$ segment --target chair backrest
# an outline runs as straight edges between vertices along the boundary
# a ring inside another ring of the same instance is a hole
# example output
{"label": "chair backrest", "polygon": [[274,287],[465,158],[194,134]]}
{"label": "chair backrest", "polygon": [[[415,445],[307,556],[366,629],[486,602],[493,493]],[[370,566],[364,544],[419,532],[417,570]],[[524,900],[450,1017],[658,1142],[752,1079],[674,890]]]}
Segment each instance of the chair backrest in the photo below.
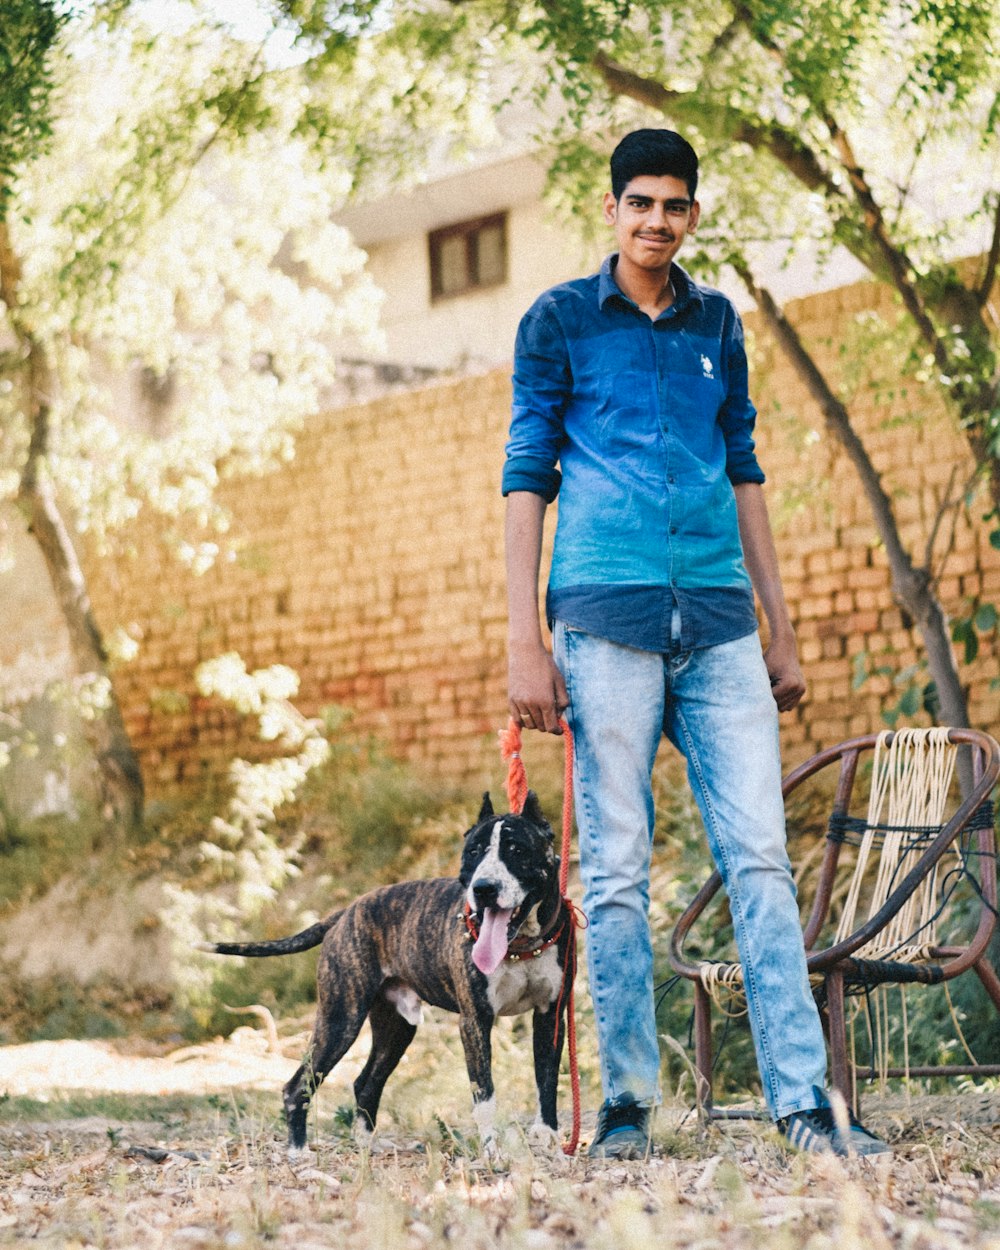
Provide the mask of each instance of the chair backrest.
{"label": "chair backrest", "polygon": [[[859,904],[864,906],[864,921],[876,915],[902,880],[917,866],[946,819],[946,806],[956,767],[958,746],[950,741],[947,729],[907,728],[880,734],[875,745],[867,813],[854,870],[848,885],[835,939],[840,942],[857,928]],[[903,906],[856,954],[866,959],[923,960],[938,941],[937,923],[943,901],[941,885],[953,868],[962,868],[959,848],[953,845],[931,870]]]}

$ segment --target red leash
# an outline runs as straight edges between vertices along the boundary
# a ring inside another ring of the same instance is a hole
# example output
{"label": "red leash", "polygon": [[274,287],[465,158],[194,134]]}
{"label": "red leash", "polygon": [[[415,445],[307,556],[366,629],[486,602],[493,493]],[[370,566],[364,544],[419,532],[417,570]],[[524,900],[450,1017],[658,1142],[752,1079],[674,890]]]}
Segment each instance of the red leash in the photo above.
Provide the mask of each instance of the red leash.
{"label": "red leash", "polygon": [[[572,800],[573,788],[573,735],[565,719],[560,719],[565,745],[564,786],[562,817],[562,846],[559,877],[560,894],[569,916],[570,936],[556,1016],[557,1025],[564,995],[566,1000],[567,1018],[566,1033],[568,1046],[572,1094],[573,1122],[571,1139],[562,1146],[564,1153],[571,1155],[576,1151],[580,1135],[580,1084],[577,1058],[574,1001],[574,985],[577,957],[578,910],[567,896],[567,889],[573,814]],[[522,737],[520,724],[511,717],[506,729],[499,732],[502,759],[508,763],[507,792],[510,812],[518,814],[523,810],[528,791],[526,772],[521,754]]]}

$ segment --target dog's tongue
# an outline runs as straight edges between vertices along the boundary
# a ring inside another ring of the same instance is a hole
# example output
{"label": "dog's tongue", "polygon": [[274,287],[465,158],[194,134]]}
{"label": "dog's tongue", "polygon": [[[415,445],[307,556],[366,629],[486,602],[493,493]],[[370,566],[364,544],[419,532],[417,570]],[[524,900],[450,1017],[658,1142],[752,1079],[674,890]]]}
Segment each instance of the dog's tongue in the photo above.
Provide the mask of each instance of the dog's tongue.
{"label": "dog's tongue", "polygon": [[485,975],[490,975],[502,962],[508,950],[507,932],[512,910],[502,910],[487,908],[481,921],[479,935],[473,947],[472,954],[473,961],[478,969]]}

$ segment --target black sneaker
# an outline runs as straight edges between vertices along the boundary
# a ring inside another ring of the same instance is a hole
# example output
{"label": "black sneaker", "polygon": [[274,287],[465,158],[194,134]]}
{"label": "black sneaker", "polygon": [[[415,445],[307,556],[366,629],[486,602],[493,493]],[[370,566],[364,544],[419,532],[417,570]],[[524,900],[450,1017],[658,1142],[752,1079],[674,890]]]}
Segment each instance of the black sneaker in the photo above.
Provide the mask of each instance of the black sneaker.
{"label": "black sneaker", "polygon": [[846,1133],[841,1131],[836,1122],[832,1108],[828,1104],[813,1109],[796,1112],[777,1122],[778,1131],[797,1149],[808,1152],[826,1153],[830,1152],[842,1157],[852,1155],[867,1156],[892,1152],[890,1146],[868,1131],[852,1113],[848,1112],[848,1127]]}
{"label": "black sneaker", "polygon": [[595,1136],[588,1149],[588,1157],[595,1158],[630,1160],[646,1158],[649,1154],[652,1108],[638,1105],[630,1094],[626,1093],[615,1099],[605,1101],[599,1112]]}

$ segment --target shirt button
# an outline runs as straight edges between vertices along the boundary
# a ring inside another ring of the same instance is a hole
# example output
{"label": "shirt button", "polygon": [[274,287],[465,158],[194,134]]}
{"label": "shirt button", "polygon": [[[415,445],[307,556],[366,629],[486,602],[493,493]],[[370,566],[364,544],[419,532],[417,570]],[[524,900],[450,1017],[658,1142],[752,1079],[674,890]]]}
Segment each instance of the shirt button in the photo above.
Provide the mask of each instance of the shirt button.
{"label": "shirt button", "polygon": [[678,531],[678,526],[670,526],[670,535],[676,535]]}

